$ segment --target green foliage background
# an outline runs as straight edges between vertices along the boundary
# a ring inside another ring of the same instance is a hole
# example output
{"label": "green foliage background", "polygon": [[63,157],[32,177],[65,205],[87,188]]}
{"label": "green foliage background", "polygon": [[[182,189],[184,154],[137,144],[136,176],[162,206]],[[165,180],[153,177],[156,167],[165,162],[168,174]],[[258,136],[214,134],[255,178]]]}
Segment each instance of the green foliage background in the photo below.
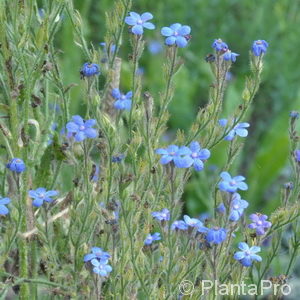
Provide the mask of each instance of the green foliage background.
{"label": "green foliage background", "polygon": [[[288,158],[289,154],[288,133],[289,111],[300,109],[299,85],[300,77],[299,67],[300,31],[300,1],[296,0],[170,0],[137,0],[132,3],[134,11],[142,13],[149,10],[154,16],[153,21],[157,27],[155,31],[148,31],[144,34],[147,41],[156,40],[163,41],[159,33],[161,27],[177,22],[190,25],[192,29],[192,39],[188,48],[180,51],[186,63],[176,77],[177,82],[175,95],[171,105],[170,132],[166,138],[172,139],[178,128],[187,131],[199,107],[205,105],[208,95],[208,89],[212,79],[209,66],[203,58],[212,51],[210,46],[214,38],[221,38],[228,43],[232,50],[240,54],[232,69],[233,79],[229,84],[226,96],[226,118],[240,103],[244,79],[248,72],[248,54],[252,41],[256,39],[266,39],[270,45],[265,61],[262,85],[255,99],[253,108],[247,118],[251,125],[248,138],[244,140],[245,144],[244,150],[232,170],[233,174],[240,173],[246,176],[250,188],[243,197],[250,202],[250,211],[261,211],[269,214],[279,203],[280,186],[289,179]],[[84,109],[82,95],[83,84],[79,77],[79,68],[85,61],[82,52],[75,44],[68,18],[62,18],[64,23],[57,41],[58,47],[62,50],[60,57],[66,85],[73,83],[79,84],[72,90],[72,113],[79,113]],[[194,176],[187,187],[185,195],[187,211],[193,215],[209,210],[212,204],[208,203],[209,193],[205,177],[215,181],[226,155],[227,144],[225,140],[212,154],[205,171],[211,175],[198,174]],[[86,39],[96,47],[105,39],[105,12],[113,8],[113,0],[74,0],[75,5],[82,15]],[[164,52],[153,56],[146,48],[141,63],[144,70],[143,80],[145,89],[150,91],[155,97],[162,89],[162,78],[161,67],[164,61]],[[126,91],[130,89],[130,71],[127,57],[130,53],[130,44],[125,33],[120,54],[124,60],[120,87]]]}

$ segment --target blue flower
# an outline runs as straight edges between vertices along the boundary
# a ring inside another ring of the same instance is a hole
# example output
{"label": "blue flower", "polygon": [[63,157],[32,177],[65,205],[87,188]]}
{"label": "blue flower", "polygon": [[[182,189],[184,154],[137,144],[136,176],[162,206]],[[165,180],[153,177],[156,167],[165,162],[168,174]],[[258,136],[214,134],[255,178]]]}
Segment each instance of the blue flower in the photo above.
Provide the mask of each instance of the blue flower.
{"label": "blue flower", "polygon": [[259,235],[263,235],[267,232],[265,230],[271,227],[272,225],[272,223],[268,221],[267,222],[268,217],[269,216],[265,215],[259,213],[255,213],[257,214],[252,214],[248,217],[252,220],[253,223],[249,224],[248,227],[248,228],[252,229],[256,229],[256,234]]}
{"label": "blue flower", "polygon": [[189,227],[196,228],[198,229],[203,227],[203,223],[198,219],[194,218],[190,218],[188,215],[184,215],[184,221]]}
{"label": "blue flower", "polygon": [[229,215],[229,220],[234,222],[238,221],[243,214],[245,208],[246,209],[248,207],[249,203],[241,198],[241,197],[238,193],[234,193],[232,197],[230,214]]}
{"label": "blue flower", "polygon": [[145,240],[144,239],[144,244],[146,245],[150,245],[155,241],[161,240],[160,233],[156,233],[158,232],[154,233],[153,235],[149,234],[147,236]]}
{"label": "blue flower", "polygon": [[216,211],[220,214],[225,214],[226,212],[226,208],[224,204],[225,203],[220,203],[216,209]]}
{"label": "blue flower", "polygon": [[151,213],[154,218],[159,221],[169,221],[170,219],[170,211],[166,208],[162,209],[162,210],[157,212],[153,212]]}
{"label": "blue flower", "polygon": [[215,39],[212,45],[212,49],[213,47],[216,51],[220,51],[224,52],[228,50],[228,45],[220,39]]}
{"label": "blue flower", "polygon": [[[248,123],[238,123],[228,134],[224,139],[225,140],[229,141],[233,140],[233,138],[237,135],[241,137],[247,137],[248,133],[248,130],[244,128],[247,128],[251,125]],[[221,119],[219,122],[220,123]]]}
{"label": "blue flower", "polygon": [[298,119],[300,114],[299,113],[298,111],[291,111],[289,115],[292,119]]}
{"label": "blue flower", "polygon": [[119,89],[116,88],[112,90],[111,94],[116,101],[115,100],[114,106],[116,109],[121,110],[130,110],[131,108],[132,101],[131,99],[133,94],[132,91],[129,91],[126,95],[121,93]]}
{"label": "blue flower", "polygon": [[206,235],[206,240],[208,243],[219,244],[223,242],[226,238],[227,234],[227,230],[223,228],[210,228],[212,229],[208,229]]}
{"label": "blue flower", "polygon": [[90,261],[94,259],[97,259],[101,261],[107,261],[111,256],[110,254],[102,250],[102,248],[97,247],[93,247],[91,248],[92,252],[90,253],[85,255],[84,258],[84,262],[86,262]]}
{"label": "blue flower", "polygon": [[190,144],[190,152],[191,150],[190,157],[191,165],[193,165],[195,170],[198,171],[199,171],[203,170],[204,166],[203,161],[208,159],[210,156],[210,151],[207,149],[201,149],[201,147],[199,143],[195,141]]}
{"label": "blue flower", "polygon": [[300,162],[300,149],[294,151],[295,158],[297,162]]}
{"label": "blue flower", "polygon": [[259,255],[255,254],[261,251],[260,247],[256,246],[252,246],[251,248],[244,242],[240,242],[238,246],[239,249],[243,251],[239,251],[234,254],[234,259],[238,260],[242,265],[246,267],[250,267],[252,265],[252,261],[257,261],[261,262],[263,260],[262,259]]}
{"label": "blue flower", "polygon": [[238,189],[243,190],[247,190],[248,188],[247,184],[244,182],[243,182],[245,179],[245,177],[241,176],[236,176],[232,178],[230,174],[227,172],[222,172],[220,175],[223,180],[219,184],[219,188],[220,190],[232,193],[236,192]]}
{"label": "blue flower", "polygon": [[226,61],[230,61],[234,62],[236,61],[236,57],[240,55],[239,54],[232,52],[229,50],[227,50],[223,55],[223,59]]}
{"label": "blue flower", "polygon": [[9,212],[9,210],[5,205],[9,204],[11,202],[10,198],[1,198],[0,196],[0,215],[7,215]]}
{"label": "blue flower", "polygon": [[50,203],[54,200],[50,197],[54,197],[58,195],[58,192],[54,190],[47,191],[45,188],[37,188],[39,189],[29,191],[29,197],[35,200],[32,202],[34,206],[38,207],[42,206],[44,201]]}
{"label": "blue flower", "polygon": [[125,157],[125,155],[123,154],[118,154],[120,155],[112,156],[112,162],[115,163],[120,163]]}
{"label": "blue flower", "polygon": [[227,119],[220,119],[218,122],[221,127],[225,127],[227,125],[228,121]]}
{"label": "blue flower", "polygon": [[161,148],[156,150],[156,154],[162,155],[161,160],[160,158],[160,163],[164,165],[169,163],[172,161],[173,161],[179,157],[178,153],[179,149],[180,148],[176,145],[170,145],[165,149]]}
{"label": "blue flower", "polygon": [[179,48],[183,48],[186,47],[190,38],[190,34],[191,30],[190,26],[184,25],[179,24],[181,23],[176,23],[174,24],[173,24],[169,27],[163,27],[161,30],[161,34],[166,37],[167,37],[165,40],[165,44],[169,46],[175,45],[179,47]]}
{"label": "blue flower", "polygon": [[265,40],[257,40],[253,42],[252,47],[252,52],[254,55],[255,56],[259,56],[266,52],[269,45]]}
{"label": "blue flower", "polygon": [[12,171],[17,173],[21,173],[25,171],[26,169],[26,168],[25,164],[23,160],[19,158],[13,158],[6,166],[8,169]]}
{"label": "blue flower", "polygon": [[147,12],[140,15],[139,14],[134,12],[129,12],[130,16],[127,16],[125,19],[125,23],[131,26],[132,26],[131,31],[133,34],[138,35],[142,35],[144,30],[143,29],[143,28],[150,29],[150,30],[155,29],[155,25],[150,22],[147,22],[153,18],[153,16],[151,13]]}
{"label": "blue flower", "polygon": [[188,225],[182,220],[176,220],[176,222],[175,220],[171,226],[171,229],[174,230],[186,230],[188,229]]}
{"label": "blue flower", "polygon": [[93,266],[93,272],[99,275],[104,277],[110,275],[108,274],[112,271],[112,267],[106,263],[108,262],[106,261],[100,261],[96,259],[92,259],[91,262],[91,263]]}
{"label": "blue flower", "polygon": [[194,141],[190,145],[190,147],[183,146],[179,147],[176,145],[171,145],[165,149],[157,149],[155,153],[162,155],[160,163],[164,165],[174,161],[175,166],[179,168],[188,168],[193,165],[196,171],[200,171],[204,168],[203,161],[210,157],[210,151],[207,149],[202,149],[199,143]]}
{"label": "blue flower", "polygon": [[100,68],[98,64],[92,63],[85,63],[81,69],[80,74],[84,77],[89,77],[100,74]]}
{"label": "blue flower", "polygon": [[153,40],[154,41],[150,41],[148,47],[149,52],[154,55],[158,54],[158,53],[162,52],[163,48],[163,47],[161,43],[161,42]]}
{"label": "blue flower", "polygon": [[72,134],[77,142],[81,142],[87,138],[96,138],[98,134],[96,130],[92,127],[96,124],[96,120],[92,119],[84,121],[81,116],[77,115],[76,115],[72,117],[72,121],[68,122],[66,126],[68,133]]}

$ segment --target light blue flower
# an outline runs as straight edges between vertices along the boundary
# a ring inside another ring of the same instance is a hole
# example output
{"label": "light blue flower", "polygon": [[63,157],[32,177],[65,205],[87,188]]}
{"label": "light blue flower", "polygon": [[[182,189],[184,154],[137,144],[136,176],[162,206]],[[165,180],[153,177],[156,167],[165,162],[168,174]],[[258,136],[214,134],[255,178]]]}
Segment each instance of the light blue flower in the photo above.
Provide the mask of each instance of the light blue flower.
{"label": "light blue flower", "polygon": [[233,138],[237,135],[241,137],[247,137],[248,135],[248,130],[245,128],[247,128],[251,125],[248,123],[238,123],[228,134],[224,139],[225,140],[229,141],[233,140]]}
{"label": "light blue flower", "polygon": [[230,61],[234,62],[236,61],[236,57],[240,55],[239,54],[232,52],[229,50],[227,50],[223,55],[223,59],[226,61]]}
{"label": "light blue flower", "polygon": [[93,272],[103,277],[108,276],[111,271],[112,271],[112,267],[106,263],[108,262],[106,261],[100,261],[96,259],[92,259],[91,262],[91,263],[93,266]]}
{"label": "light blue flower", "polygon": [[249,203],[241,198],[241,197],[238,193],[234,193],[232,197],[232,202],[231,200],[229,219],[230,221],[234,221],[234,222],[238,221],[243,214],[245,209],[248,207]]}
{"label": "light blue flower", "polygon": [[10,198],[1,198],[0,196],[0,215],[7,215],[9,213],[9,209],[5,206],[11,202]]}
{"label": "light blue flower", "polygon": [[179,24],[181,23],[176,23],[174,24],[173,24],[169,27],[164,27],[161,29],[161,33],[165,38],[166,36],[165,43],[166,45],[170,46],[175,45],[179,47],[179,48],[183,48],[186,47],[190,38],[190,34],[191,30],[190,26],[184,25]]}
{"label": "light blue flower", "polygon": [[157,212],[153,212],[151,213],[154,218],[159,221],[168,221],[170,218],[170,211],[166,208],[162,209],[162,210]]}
{"label": "light blue flower", "polygon": [[129,91],[126,95],[122,93],[121,93],[119,89],[115,88],[116,89],[113,89],[111,93],[114,99],[116,99],[115,104],[114,102],[114,107],[119,110],[127,110],[129,111],[131,109],[132,99],[131,99],[133,95],[132,91]]}
{"label": "light blue flower", "polygon": [[150,22],[147,22],[152,19],[153,19],[153,15],[151,13],[147,12],[140,15],[139,14],[134,12],[130,12],[129,15],[131,16],[127,16],[125,19],[125,23],[131,26],[132,26],[131,31],[133,34],[138,35],[142,35],[144,31],[144,28],[152,30],[153,29],[155,29],[155,25]]}
{"label": "light blue flower", "polygon": [[252,246],[251,248],[244,242],[240,242],[238,246],[238,247],[241,251],[236,252],[234,255],[234,259],[238,260],[242,265],[246,267],[250,267],[252,265],[252,261],[256,261],[261,262],[262,260],[262,258],[258,255],[256,253],[260,252],[261,248],[257,246]]}
{"label": "light blue flower", "polygon": [[8,169],[12,171],[17,173],[21,173],[25,171],[26,170],[26,166],[23,160],[19,158],[13,158],[6,166]]}
{"label": "light blue flower", "polygon": [[103,251],[103,249],[98,247],[93,247],[91,248],[92,252],[90,253],[85,255],[84,258],[84,262],[86,262],[90,261],[94,259],[97,259],[104,262],[108,260],[111,256],[108,252]]}
{"label": "light blue flower", "polygon": [[50,203],[54,201],[52,198],[58,195],[58,192],[54,190],[47,191],[45,188],[41,187],[34,190],[30,190],[28,194],[29,194],[29,197],[33,199],[33,200],[32,204],[37,207],[39,207],[43,205],[44,201]]}
{"label": "light blue flower", "polygon": [[89,77],[93,76],[101,74],[100,73],[100,68],[98,64],[92,63],[85,63],[82,68],[81,67],[80,73],[82,77]]}
{"label": "light blue flower", "polygon": [[226,238],[227,234],[227,230],[223,228],[210,228],[212,229],[207,229],[206,236],[206,241],[209,243],[215,244],[219,244],[223,242]]}
{"label": "light blue flower", "polygon": [[228,50],[228,45],[219,38],[220,39],[215,39],[212,45],[212,49],[213,48],[217,51],[219,52],[220,51],[224,52]]}
{"label": "light blue flower", "polygon": [[181,220],[176,220],[176,222],[175,220],[171,226],[171,229],[174,230],[187,230],[188,228],[188,226],[185,221]]}
{"label": "light blue flower", "polygon": [[68,122],[66,126],[68,133],[69,134],[70,134],[74,137],[77,142],[81,142],[87,138],[96,138],[98,135],[97,130],[93,128],[92,127],[96,125],[96,120],[92,119],[88,120],[83,120],[82,116],[76,115],[72,117],[72,121]]}
{"label": "light blue flower", "polygon": [[231,177],[231,175],[227,172],[222,172],[220,175],[220,177],[224,180],[219,183],[219,188],[220,190],[232,193],[236,192],[238,189],[243,190],[247,190],[248,188],[247,184],[244,182],[245,178],[246,177],[240,176]]}
{"label": "light blue flower", "polygon": [[262,54],[267,52],[267,49],[269,45],[265,40],[257,40],[253,42],[252,47],[252,53],[256,56],[258,56],[262,55]]}
{"label": "light blue flower", "polygon": [[148,234],[147,236],[145,240],[144,239],[144,244],[146,245],[150,245],[155,241],[161,240],[161,238],[160,233],[157,232],[153,234],[154,235]]}

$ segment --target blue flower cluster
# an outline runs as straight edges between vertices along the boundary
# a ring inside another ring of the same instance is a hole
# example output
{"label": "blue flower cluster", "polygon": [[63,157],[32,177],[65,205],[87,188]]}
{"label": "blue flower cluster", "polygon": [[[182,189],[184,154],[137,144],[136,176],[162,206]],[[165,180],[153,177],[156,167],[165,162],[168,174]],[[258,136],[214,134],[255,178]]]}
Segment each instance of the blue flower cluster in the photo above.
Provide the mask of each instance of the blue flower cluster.
{"label": "blue flower cluster", "polygon": [[183,146],[179,147],[176,145],[169,145],[166,149],[162,148],[156,150],[156,154],[162,155],[161,160],[160,158],[160,163],[164,165],[173,162],[177,168],[188,168],[193,166],[196,171],[201,171],[204,167],[204,161],[210,157],[210,151],[207,149],[202,149],[198,142],[194,141],[190,145],[189,147]]}
{"label": "blue flower cluster", "polygon": [[102,250],[102,248],[96,247],[92,247],[91,249],[91,253],[85,255],[83,260],[86,263],[90,262],[93,268],[93,272],[97,274],[102,277],[107,277],[112,270],[112,268],[108,263],[108,261],[111,256],[110,254]]}

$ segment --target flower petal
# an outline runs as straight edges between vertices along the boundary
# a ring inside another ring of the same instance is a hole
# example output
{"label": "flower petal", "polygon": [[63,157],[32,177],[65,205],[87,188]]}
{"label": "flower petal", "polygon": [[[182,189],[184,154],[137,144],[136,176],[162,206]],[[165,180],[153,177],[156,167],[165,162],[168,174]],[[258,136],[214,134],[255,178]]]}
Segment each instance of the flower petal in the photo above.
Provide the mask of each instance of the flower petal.
{"label": "flower petal", "polygon": [[0,207],[0,215],[5,215],[9,213],[9,212],[8,208],[4,205],[1,204]]}
{"label": "flower petal", "polygon": [[183,36],[188,35],[189,35],[191,31],[191,27],[186,25],[182,26],[181,26],[178,31],[179,34]]}
{"label": "flower petal", "polygon": [[163,27],[161,30],[161,34],[166,37],[168,37],[174,34],[172,33],[174,32],[171,28],[167,27]]}
{"label": "flower petal", "polygon": [[134,25],[131,30],[133,34],[134,33],[136,35],[142,35],[143,33],[143,26],[141,25]]}
{"label": "flower petal", "polygon": [[185,37],[179,36],[176,38],[176,44],[179,48],[183,48],[187,46],[188,43]]}
{"label": "flower petal", "polygon": [[145,22],[143,25],[143,27],[151,30],[155,29],[155,25],[153,23],[149,22]]}
{"label": "flower petal", "polygon": [[0,200],[0,204],[5,205],[10,203],[11,202],[10,198],[1,198]]}
{"label": "flower petal", "polygon": [[249,249],[249,248],[248,244],[244,242],[240,242],[238,245],[238,248],[243,251],[248,251]]}
{"label": "flower petal", "polygon": [[151,13],[147,12],[144,13],[140,16],[141,20],[145,22],[149,20],[153,19],[153,15]]}
{"label": "flower petal", "polygon": [[166,38],[165,43],[165,44],[170,46],[175,44],[176,40],[177,39],[173,36],[170,36]]}

